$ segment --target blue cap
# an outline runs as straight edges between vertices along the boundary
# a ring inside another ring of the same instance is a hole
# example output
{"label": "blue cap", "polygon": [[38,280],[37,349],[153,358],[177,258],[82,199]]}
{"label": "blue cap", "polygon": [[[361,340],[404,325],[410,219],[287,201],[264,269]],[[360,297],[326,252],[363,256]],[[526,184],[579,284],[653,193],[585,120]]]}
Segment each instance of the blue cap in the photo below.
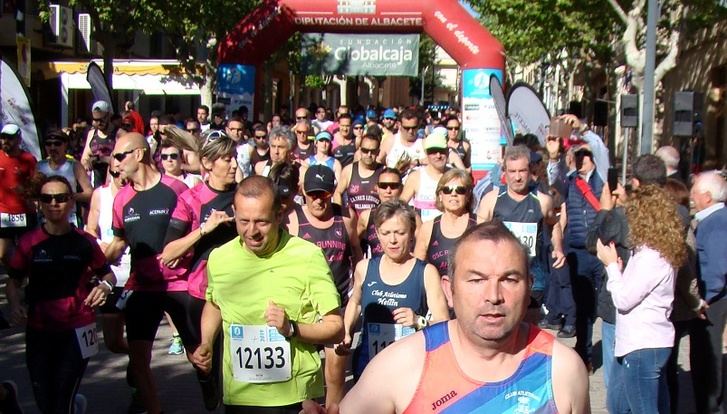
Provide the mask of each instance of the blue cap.
{"label": "blue cap", "polygon": [[383,117],[386,118],[397,119],[397,115],[395,111],[392,109],[388,109],[384,111]]}
{"label": "blue cap", "polygon": [[316,135],[315,139],[316,141],[325,140],[331,141],[334,139],[333,138],[332,134],[327,131],[323,130],[325,131],[321,131]]}
{"label": "blue cap", "polygon": [[356,126],[358,125],[363,126],[365,123],[364,119],[360,117],[358,117],[352,121],[352,126]]}
{"label": "blue cap", "polygon": [[377,113],[375,110],[371,109],[366,112],[366,117],[370,119],[376,119],[377,117]]}

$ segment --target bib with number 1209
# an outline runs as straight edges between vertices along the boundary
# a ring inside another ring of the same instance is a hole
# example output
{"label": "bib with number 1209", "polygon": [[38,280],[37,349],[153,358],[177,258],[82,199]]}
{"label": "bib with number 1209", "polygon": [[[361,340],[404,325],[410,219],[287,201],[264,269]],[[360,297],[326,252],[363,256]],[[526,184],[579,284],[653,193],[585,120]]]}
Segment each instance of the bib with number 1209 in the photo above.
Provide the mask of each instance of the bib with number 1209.
{"label": "bib with number 1209", "polygon": [[538,223],[532,223],[510,222],[506,221],[503,223],[528,249],[530,257],[536,257],[537,232],[538,228]]}
{"label": "bib with number 1209", "polygon": [[75,329],[78,343],[82,358],[86,359],[97,354],[99,350],[98,345],[98,340],[95,322],[88,325],[81,327]]}
{"label": "bib with number 1209", "polygon": [[292,365],[290,343],[278,332],[276,328],[265,325],[246,325],[230,324],[230,353],[234,379],[241,382],[254,383],[285,382],[292,377],[291,370]]}

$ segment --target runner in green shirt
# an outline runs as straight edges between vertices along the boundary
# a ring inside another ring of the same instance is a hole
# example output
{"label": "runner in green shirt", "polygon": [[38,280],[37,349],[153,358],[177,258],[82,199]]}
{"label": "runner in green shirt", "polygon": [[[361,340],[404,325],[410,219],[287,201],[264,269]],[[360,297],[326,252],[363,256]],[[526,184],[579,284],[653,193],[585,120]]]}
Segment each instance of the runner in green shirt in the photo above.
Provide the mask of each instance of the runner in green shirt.
{"label": "runner in green shirt", "polygon": [[280,204],[272,181],[266,177],[251,176],[241,182],[234,199],[236,227],[240,238],[231,241],[212,251],[207,266],[208,277],[207,300],[202,317],[202,342],[191,358],[201,370],[208,370],[211,363],[214,339],[221,326],[223,330],[223,400],[227,413],[296,413],[300,411],[302,400],[323,396],[323,379],[315,344],[337,344],[343,337],[342,320],[338,312],[340,300],[328,266],[320,248],[306,241],[289,235],[280,224]]}

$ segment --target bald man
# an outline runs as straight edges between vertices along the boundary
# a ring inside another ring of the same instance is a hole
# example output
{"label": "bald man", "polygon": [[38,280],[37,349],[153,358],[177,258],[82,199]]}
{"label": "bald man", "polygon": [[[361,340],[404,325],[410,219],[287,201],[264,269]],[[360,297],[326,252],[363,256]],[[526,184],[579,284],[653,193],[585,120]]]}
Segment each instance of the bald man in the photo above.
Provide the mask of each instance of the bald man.
{"label": "bald man", "polygon": [[[147,140],[140,134],[132,132],[121,136],[116,142],[111,158],[112,170],[119,171],[122,178],[128,181],[128,185],[119,190],[114,200],[112,226],[114,237],[105,253],[110,263],[116,262],[128,245],[131,252],[132,273],[117,306],[123,310],[126,319],[130,372],[146,411],[151,414],[161,413],[161,409],[150,367],[151,352],[155,335],[164,312],[169,314],[177,328],[186,349],[193,352],[199,343],[199,328],[194,326],[187,316],[191,301],[187,289],[186,273],[189,263],[179,263],[172,268],[161,265],[159,257],[170,237],[167,233],[172,215],[177,205],[178,196],[188,188],[184,183],[170,176],[162,174],[154,167]],[[208,381],[200,374],[200,381],[206,401],[213,401],[215,392],[209,389],[213,381]]]}

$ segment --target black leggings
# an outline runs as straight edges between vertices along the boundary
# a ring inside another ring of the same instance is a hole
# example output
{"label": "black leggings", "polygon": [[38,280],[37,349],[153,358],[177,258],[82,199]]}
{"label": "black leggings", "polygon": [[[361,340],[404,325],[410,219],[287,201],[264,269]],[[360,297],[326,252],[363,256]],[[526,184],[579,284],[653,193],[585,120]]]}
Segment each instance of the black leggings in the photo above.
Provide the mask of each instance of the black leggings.
{"label": "black leggings", "polygon": [[36,331],[28,328],[26,335],[26,361],[37,406],[43,414],[67,414],[73,412],[74,398],[89,360],[82,358],[76,335],[75,330],[68,330],[60,332],[50,332]]}
{"label": "black leggings", "polygon": [[153,342],[165,311],[169,314],[180,335],[185,348],[192,351],[199,345],[200,320],[194,317],[190,311],[191,302],[193,298],[185,291],[175,292],[156,292],[134,291],[128,298],[124,311],[126,320],[127,338],[128,342],[140,340]]}
{"label": "black leggings", "polygon": [[298,414],[302,409],[302,402],[282,407],[266,407],[244,406],[239,406],[225,405],[225,414]]}

